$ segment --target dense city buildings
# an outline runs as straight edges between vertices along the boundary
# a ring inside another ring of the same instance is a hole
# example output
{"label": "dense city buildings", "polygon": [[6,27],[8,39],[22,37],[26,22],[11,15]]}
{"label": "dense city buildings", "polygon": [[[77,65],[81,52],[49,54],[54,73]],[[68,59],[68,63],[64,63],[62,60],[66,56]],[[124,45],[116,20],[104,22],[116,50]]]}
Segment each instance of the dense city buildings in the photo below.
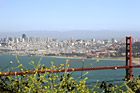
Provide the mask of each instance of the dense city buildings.
{"label": "dense city buildings", "polygon": [[[62,40],[49,38],[31,37],[27,37],[26,34],[23,34],[21,38],[14,37],[9,37],[1,38],[0,41],[0,53],[3,54],[19,55],[30,56],[34,55],[34,51],[36,55],[42,55],[43,52],[45,52],[45,55],[48,56],[72,56],[70,57],[77,56],[82,56],[90,58],[93,57],[120,57],[125,56],[125,41],[118,42],[117,40],[113,38],[109,40],[97,40],[94,38],[93,38],[90,40],[85,40],[79,39],[75,40],[73,37],[71,40]],[[136,52],[137,47],[136,45],[138,45],[136,40],[133,40],[133,43],[135,43],[135,46],[134,48]],[[140,55],[140,53],[133,53],[136,55]]]}

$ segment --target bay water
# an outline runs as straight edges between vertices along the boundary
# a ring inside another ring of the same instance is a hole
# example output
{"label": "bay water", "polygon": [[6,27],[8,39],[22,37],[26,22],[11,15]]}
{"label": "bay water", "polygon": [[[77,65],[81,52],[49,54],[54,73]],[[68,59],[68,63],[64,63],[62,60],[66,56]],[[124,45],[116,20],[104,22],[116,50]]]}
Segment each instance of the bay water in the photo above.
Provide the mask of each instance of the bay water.
{"label": "bay water", "polygon": [[[98,81],[96,80],[102,81],[119,80],[121,80],[125,78],[125,69],[119,69],[115,70],[102,70],[92,71],[88,71],[88,72],[89,73],[82,78],[87,77],[88,77],[87,83],[90,83]],[[67,59],[69,59],[69,63],[72,63],[70,62],[75,61],[79,59],[63,58],[57,58],[47,57],[43,57],[40,63],[41,64],[45,64],[45,67],[48,68],[51,66],[51,61],[53,61],[55,66],[59,66],[61,64],[65,64]],[[18,66],[20,64],[18,64],[15,56],[11,55],[0,55],[0,67],[3,68],[10,64],[10,60],[11,62],[12,60],[13,64],[11,64],[9,68]],[[93,65],[87,66],[90,67],[98,67],[115,66],[123,66],[125,65],[125,61],[111,60],[100,60],[100,61]],[[18,58],[21,64],[30,70],[31,70],[35,69],[30,65],[29,66],[29,62],[34,61],[36,65],[39,61],[41,57],[35,57],[31,56],[33,57],[27,56],[18,56]],[[72,64],[71,64],[69,68],[81,68],[83,63],[81,62],[83,61],[79,61],[79,62]],[[96,59],[85,59],[84,64],[84,66],[89,64],[97,62],[96,61]],[[82,71],[84,72],[79,71],[81,72],[74,72],[72,75],[75,79],[79,77],[80,75],[81,77],[81,73],[83,74],[87,72],[87,71]],[[134,77],[137,77],[138,76],[140,72],[140,68],[133,68],[133,73]],[[7,71],[7,69],[5,69],[1,72],[3,72]],[[19,69],[15,69],[15,71],[20,71]],[[132,64],[135,65],[137,64]]]}

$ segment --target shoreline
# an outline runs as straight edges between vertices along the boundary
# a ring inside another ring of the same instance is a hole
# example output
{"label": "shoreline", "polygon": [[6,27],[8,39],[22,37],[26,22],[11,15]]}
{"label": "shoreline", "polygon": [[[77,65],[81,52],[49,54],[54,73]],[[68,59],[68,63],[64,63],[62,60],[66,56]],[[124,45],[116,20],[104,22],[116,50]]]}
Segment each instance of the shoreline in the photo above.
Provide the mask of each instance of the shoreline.
{"label": "shoreline", "polygon": [[60,56],[43,56],[46,57],[56,58],[60,58],[73,59],[85,59],[85,57],[72,57]]}
{"label": "shoreline", "polygon": [[[93,59],[106,60],[114,60],[121,61],[125,61],[125,58],[123,57],[109,58],[93,58],[79,57],[72,57],[58,56],[45,56],[45,57],[58,58],[64,58],[68,59],[66,58],[71,59]],[[132,58],[132,63],[136,64],[140,64],[140,58]]]}
{"label": "shoreline", "polygon": [[[72,59],[93,59],[106,60],[114,60],[121,61],[125,61],[125,57],[121,57],[111,58],[112,57],[108,58],[94,58],[80,57],[76,57],[78,56],[73,57],[59,56],[43,56],[46,57],[55,58],[59,58]],[[132,63],[137,64],[139,64],[140,66],[140,58],[132,58]],[[40,57],[42,55],[36,55],[36,57]],[[28,56],[26,55],[17,55],[18,56]],[[16,56],[16,55],[12,55],[12,56]],[[1,54],[0,55],[4,55],[3,54]],[[6,55],[5,53],[4,56],[5,55]],[[9,55],[10,55],[10,54],[9,53]],[[31,57],[32,57],[32,56],[31,55]]]}

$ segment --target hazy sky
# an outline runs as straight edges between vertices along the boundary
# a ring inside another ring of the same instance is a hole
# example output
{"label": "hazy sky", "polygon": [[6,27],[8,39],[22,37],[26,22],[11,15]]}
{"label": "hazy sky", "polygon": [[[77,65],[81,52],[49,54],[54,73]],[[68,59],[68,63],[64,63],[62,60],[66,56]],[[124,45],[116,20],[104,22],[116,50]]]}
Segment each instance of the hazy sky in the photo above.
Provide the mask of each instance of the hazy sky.
{"label": "hazy sky", "polygon": [[41,30],[56,30],[60,31],[69,30],[98,30],[127,31],[139,31],[140,29],[140,0],[0,0],[0,32],[7,31],[20,31]]}

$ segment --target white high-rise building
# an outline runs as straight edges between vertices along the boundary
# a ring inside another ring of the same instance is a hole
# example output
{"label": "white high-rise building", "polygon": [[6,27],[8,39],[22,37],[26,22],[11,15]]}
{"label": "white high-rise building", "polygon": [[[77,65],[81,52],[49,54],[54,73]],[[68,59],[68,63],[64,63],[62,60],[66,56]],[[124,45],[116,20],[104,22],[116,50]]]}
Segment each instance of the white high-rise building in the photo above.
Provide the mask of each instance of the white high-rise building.
{"label": "white high-rise building", "polygon": [[117,43],[117,40],[114,38],[112,38],[111,41],[112,44]]}
{"label": "white high-rise building", "polygon": [[19,43],[19,39],[18,38],[14,38],[14,43]]}

